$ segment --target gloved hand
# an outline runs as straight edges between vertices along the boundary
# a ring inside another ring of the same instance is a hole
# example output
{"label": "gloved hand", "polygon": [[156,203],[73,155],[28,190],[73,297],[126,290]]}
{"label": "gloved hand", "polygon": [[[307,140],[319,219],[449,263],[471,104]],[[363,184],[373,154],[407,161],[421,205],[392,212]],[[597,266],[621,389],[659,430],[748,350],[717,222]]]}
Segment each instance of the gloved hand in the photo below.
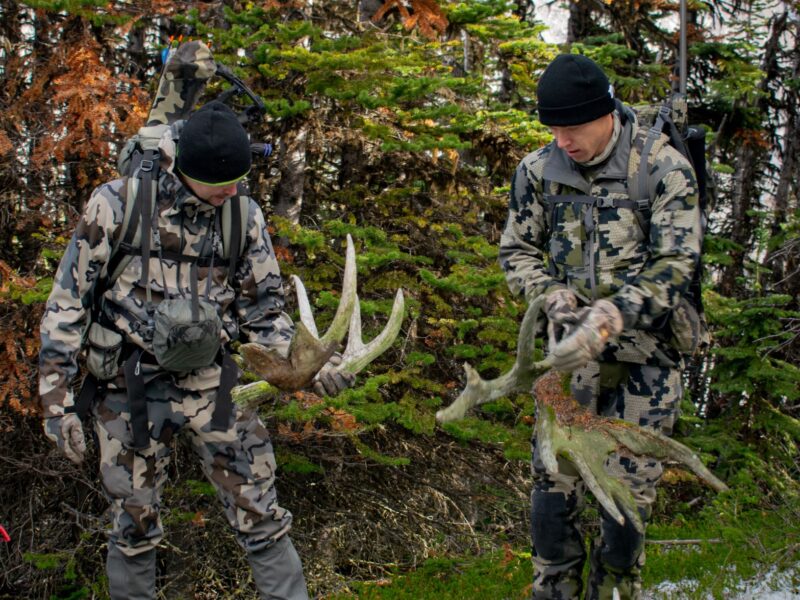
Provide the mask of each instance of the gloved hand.
{"label": "gloved hand", "polygon": [[579,317],[577,310],[578,303],[575,294],[568,289],[560,288],[547,294],[543,307],[548,320],[547,330],[548,336],[548,348],[551,351],[577,321]]}
{"label": "gloved hand", "polygon": [[81,421],[77,414],[73,413],[67,413],[62,416],[52,417],[48,417],[44,419],[44,428],[45,434],[51,441],[55,442],[68,459],[77,464],[81,464],[83,460],[86,449],[84,433]]}
{"label": "gloved hand", "polygon": [[584,312],[567,337],[556,344],[551,350],[551,364],[556,370],[570,372],[582,367],[595,358],[602,352],[609,340],[614,338],[620,334],[623,328],[623,318],[617,307],[609,300],[601,299],[594,302],[590,309]]}
{"label": "gloved hand", "polygon": [[315,393],[320,396],[327,396],[332,397],[337,395],[345,389],[353,385],[355,378],[355,374],[337,370],[337,367],[342,364],[343,360],[342,355],[338,352],[333,354],[328,361],[316,375],[314,381],[312,388]]}

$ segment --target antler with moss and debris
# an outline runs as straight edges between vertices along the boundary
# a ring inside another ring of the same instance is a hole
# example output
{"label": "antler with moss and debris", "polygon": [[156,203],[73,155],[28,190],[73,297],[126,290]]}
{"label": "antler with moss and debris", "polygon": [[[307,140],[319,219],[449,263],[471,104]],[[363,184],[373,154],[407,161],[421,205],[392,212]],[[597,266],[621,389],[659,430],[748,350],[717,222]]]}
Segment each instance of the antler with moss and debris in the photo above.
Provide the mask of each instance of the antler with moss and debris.
{"label": "antler with moss and debris", "polygon": [[653,429],[643,428],[619,419],[601,417],[592,414],[579,405],[569,392],[569,375],[552,371],[549,357],[537,362],[533,359],[538,320],[543,302],[541,297],[529,305],[520,328],[516,361],[510,371],[494,380],[485,381],[466,363],[467,385],[451,405],[437,412],[436,419],[441,423],[463,418],[471,408],[492,400],[518,392],[533,392],[537,410],[535,433],[542,460],[548,472],[558,472],[557,456],[572,463],[587,486],[612,518],[622,525],[627,517],[641,533],[644,527],[633,497],[625,484],[607,473],[603,466],[610,453],[618,452],[675,461],[687,467],[716,491],[728,490],[727,486],[710,472],[692,450]]}
{"label": "antler with moss and debris", "polygon": [[296,324],[294,336],[290,344],[288,357],[283,357],[276,351],[256,343],[242,344],[239,349],[242,365],[263,380],[234,388],[232,395],[235,402],[247,404],[257,404],[261,399],[274,397],[274,386],[284,391],[295,391],[308,386],[322,367],[326,364],[346,335],[348,339],[341,363],[334,369],[356,375],[392,345],[400,330],[404,314],[404,298],[402,289],[397,290],[389,321],[382,332],[366,345],[362,338],[360,305],[357,294],[356,256],[352,238],[348,234],[342,295],[335,315],[327,331],[320,338],[305,287],[297,276],[292,275],[296,291],[301,321]]}

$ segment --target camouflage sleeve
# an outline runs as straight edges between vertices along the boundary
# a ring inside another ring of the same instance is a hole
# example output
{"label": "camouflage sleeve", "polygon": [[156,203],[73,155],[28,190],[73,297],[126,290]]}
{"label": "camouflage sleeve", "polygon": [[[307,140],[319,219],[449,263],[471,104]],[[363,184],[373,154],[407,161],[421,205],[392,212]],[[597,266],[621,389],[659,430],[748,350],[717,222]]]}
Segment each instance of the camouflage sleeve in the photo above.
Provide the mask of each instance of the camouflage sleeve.
{"label": "camouflage sleeve", "polygon": [[77,362],[92,300],[92,286],[109,258],[114,231],[121,219],[121,209],[115,210],[115,205],[119,205],[119,180],[97,188],[92,195],[69,243],[58,267],[40,325],[41,348],[39,358],[39,392],[45,417],[59,416],[74,408],[73,392],[70,386],[78,372]]}
{"label": "camouflage sleeve", "polygon": [[515,294],[522,293],[529,302],[543,293],[550,287],[562,285],[550,275],[545,260],[548,236],[544,201],[542,197],[542,180],[535,175],[536,166],[543,163],[542,150],[531,157],[527,157],[518,166],[511,183],[508,219],[500,241],[499,260],[510,289]]}
{"label": "camouflage sleeve", "polygon": [[668,172],[656,185],[649,232],[650,248],[650,257],[637,277],[617,291],[611,298],[620,310],[625,322],[625,328],[647,328],[677,304],[688,287],[701,250],[701,221],[697,185],[693,172],[688,165]]}
{"label": "camouflage sleeve", "polygon": [[276,349],[286,355],[295,328],[289,316],[284,312],[285,298],[279,266],[271,243],[263,213],[252,199],[249,212],[247,237],[249,243],[245,251],[245,260],[241,261],[238,274],[240,286],[236,302],[237,312],[242,332],[246,341],[259,343],[268,347]]}

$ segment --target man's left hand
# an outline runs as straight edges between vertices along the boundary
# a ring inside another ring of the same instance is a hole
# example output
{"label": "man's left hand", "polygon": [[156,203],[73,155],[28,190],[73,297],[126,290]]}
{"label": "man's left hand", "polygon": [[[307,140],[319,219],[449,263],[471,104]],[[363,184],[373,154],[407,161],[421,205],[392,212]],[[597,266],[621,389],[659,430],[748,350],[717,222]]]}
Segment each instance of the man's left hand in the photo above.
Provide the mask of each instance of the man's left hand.
{"label": "man's left hand", "polygon": [[569,334],[551,349],[551,365],[558,371],[570,372],[582,367],[600,355],[609,340],[615,338],[620,334],[623,328],[623,321],[620,311],[610,300],[601,299],[594,302],[591,308],[585,312]]}
{"label": "man's left hand", "polygon": [[341,354],[337,352],[333,354],[329,360],[317,374],[315,377],[312,388],[315,393],[320,396],[327,396],[332,397],[337,395],[345,389],[352,386],[355,380],[355,374],[339,370],[337,369],[342,363],[343,359]]}

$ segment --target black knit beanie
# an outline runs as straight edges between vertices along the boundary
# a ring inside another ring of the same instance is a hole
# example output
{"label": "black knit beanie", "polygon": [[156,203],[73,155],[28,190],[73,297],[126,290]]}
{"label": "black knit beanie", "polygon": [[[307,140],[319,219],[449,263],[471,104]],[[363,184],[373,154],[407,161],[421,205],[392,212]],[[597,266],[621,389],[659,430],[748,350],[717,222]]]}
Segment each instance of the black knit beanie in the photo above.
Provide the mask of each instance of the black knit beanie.
{"label": "black knit beanie", "polygon": [[563,54],[556,57],[545,70],[538,83],[537,90],[539,119],[542,124],[552,126],[566,126],[583,124],[597,119],[612,112],[615,108],[612,88],[607,77],[603,71],[594,61],[582,55]]}
{"label": "black knit beanie", "polygon": [[177,146],[176,166],[179,172],[193,180],[206,185],[223,185],[232,183],[247,175],[251,167],[251,153],[249,139],[246,132],[231,109],[221,102],[212,101],[191,115],[181,131]]}

